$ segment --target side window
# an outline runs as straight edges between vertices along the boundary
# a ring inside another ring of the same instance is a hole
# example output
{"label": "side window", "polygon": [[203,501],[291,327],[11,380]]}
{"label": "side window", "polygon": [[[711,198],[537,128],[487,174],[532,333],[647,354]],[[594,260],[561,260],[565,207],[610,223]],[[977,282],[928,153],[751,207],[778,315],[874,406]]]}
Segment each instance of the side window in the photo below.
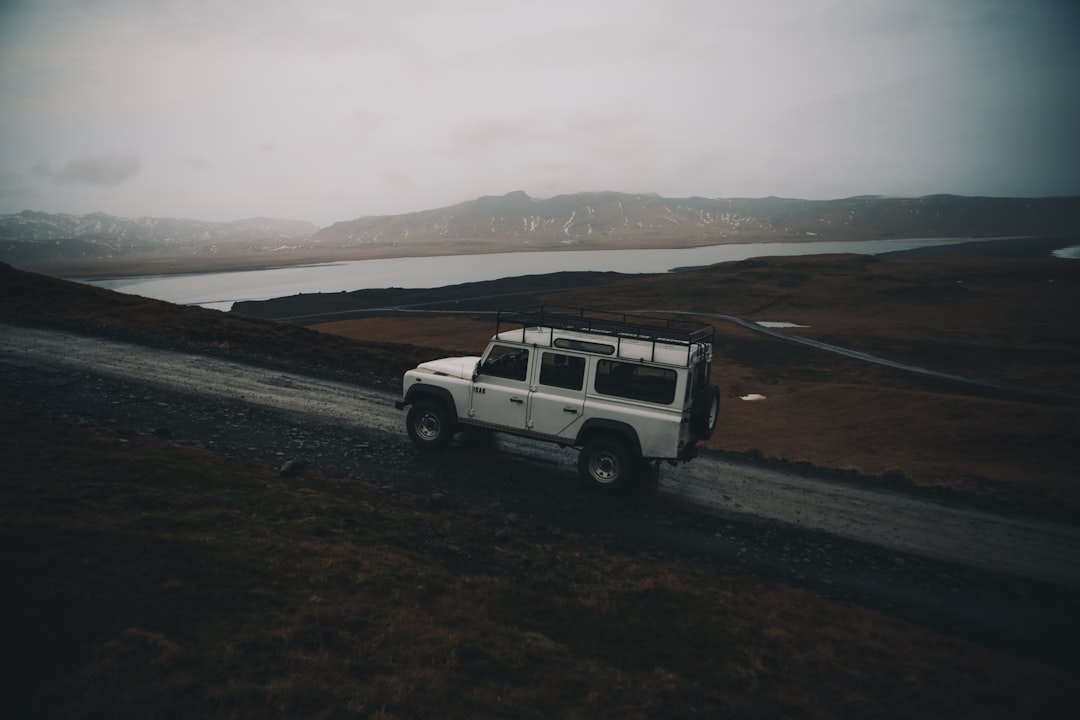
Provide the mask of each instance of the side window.
{"label": "side window", "polygon": [[558,338],[553,342],[556,347],[572,350],[608,355],[614,354],[615,349],[612,344],[592,342],[566,338]]}
{"label": "side window", "polygon": [[582,390],[586,363],[585,358],[558,353],[548,352],[542,352],[539,384],[573,390]]}
{"label": "side window", "polygon": [[529,353],[528,349],[510,346],[494,345],[480,368],[481,374],[515,380],[526,381]]}
{"label": "side window", "polygon": [[677,373],[673,370],[611,360],[600,360],[597,364],[596,375],[594,387],[597,393],[667,405],[674,401],[677,383]]}

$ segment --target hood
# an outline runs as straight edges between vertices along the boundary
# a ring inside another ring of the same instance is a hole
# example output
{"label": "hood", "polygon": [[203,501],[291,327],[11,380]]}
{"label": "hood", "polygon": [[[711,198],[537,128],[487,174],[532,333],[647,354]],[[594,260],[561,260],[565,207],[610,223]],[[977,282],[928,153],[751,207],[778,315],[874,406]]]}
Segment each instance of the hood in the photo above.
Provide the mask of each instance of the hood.
{"label": "hood", "polygon": [[417,366],[418,370],[465,379],[471,379],[476,366],[481,357],[476,356],[465,356],[438,359],[422,363]]}

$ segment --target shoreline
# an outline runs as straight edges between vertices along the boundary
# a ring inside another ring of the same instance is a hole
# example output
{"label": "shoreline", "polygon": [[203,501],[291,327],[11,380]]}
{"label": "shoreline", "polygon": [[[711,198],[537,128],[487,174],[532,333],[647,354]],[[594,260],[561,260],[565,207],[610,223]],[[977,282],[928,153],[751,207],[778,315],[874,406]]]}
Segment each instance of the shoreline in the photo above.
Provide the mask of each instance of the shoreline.
{"label": "shoreline", "polygon": [[[369,260],[506,254],[510,253],[648,250],[680,250],[727,245],[832,242],[836,243],[890,241],[900,238],[871,238],[849,237],[840,238],[767,236],[731,238],[719,243],[714,238],[704,241],[642,242],[617,247],[572,245],[555,245],[478,247],[474,244],[425,245],[406,249],[391,247],[338,249],[333,251],[313,249],[276,257],[266,257],[266,253],[204,258],[184,257],[134,257],[122,260],[62,261],[13,265],[21,269],[77,281],[95,281],[143,277],[165,277],[292,268]],[[994,253],[1015,257],[1031,257],[1065,247],[1080,244],[1080,237],[1009,237],[996,238],[972,238],[964,243],[955,237],[903,238],[914,240],[941,240],[944,245],[932,245],[922,248],[881,254],[886,255],[925,253],[932,248],[962,248],[969,252],[978,244],[977,254],[984,254],[989,247],[1005,248]],[[957,252],[945,249],[949,255]],[[1050,250],[1042,249],[1053,244]]]}

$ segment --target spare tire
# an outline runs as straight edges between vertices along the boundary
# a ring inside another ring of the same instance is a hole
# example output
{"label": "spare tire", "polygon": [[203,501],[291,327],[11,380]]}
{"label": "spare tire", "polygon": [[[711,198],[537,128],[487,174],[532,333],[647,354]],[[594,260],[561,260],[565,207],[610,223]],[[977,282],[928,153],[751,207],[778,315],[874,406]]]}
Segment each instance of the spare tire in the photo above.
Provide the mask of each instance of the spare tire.
{"label": "spare tire", "polygon": [[715,385],[709,384],[700,389],[694,396],[691,412],[691,431],[698,440],[708,440],[714,433],[717,423],[719,412],[720,397],[719,388]]}

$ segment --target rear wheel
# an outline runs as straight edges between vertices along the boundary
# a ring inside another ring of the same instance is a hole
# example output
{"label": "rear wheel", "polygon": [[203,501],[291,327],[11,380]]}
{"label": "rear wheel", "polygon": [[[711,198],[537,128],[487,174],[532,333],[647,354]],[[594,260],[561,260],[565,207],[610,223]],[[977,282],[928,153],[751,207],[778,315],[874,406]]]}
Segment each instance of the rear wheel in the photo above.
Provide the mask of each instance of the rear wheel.
{"label": "rear wheel", "polygon": [[637,465],[631,459],[630,454],[622,443],[612,439],[602,438],[590,442],[581,450],[578,463],[579,474],[583,482],[592,489],[607,493],[613,493],[624,489],[629,482]]}
{"label": "rear wheel", "polygon": [[452,422],[445,408],[441,403],[429,401],[420,401],[411,406],[406,420],[407,428],[410,437],[416,446],[424,450],[437,450],[446,446],[450,441],[454,432]]}

